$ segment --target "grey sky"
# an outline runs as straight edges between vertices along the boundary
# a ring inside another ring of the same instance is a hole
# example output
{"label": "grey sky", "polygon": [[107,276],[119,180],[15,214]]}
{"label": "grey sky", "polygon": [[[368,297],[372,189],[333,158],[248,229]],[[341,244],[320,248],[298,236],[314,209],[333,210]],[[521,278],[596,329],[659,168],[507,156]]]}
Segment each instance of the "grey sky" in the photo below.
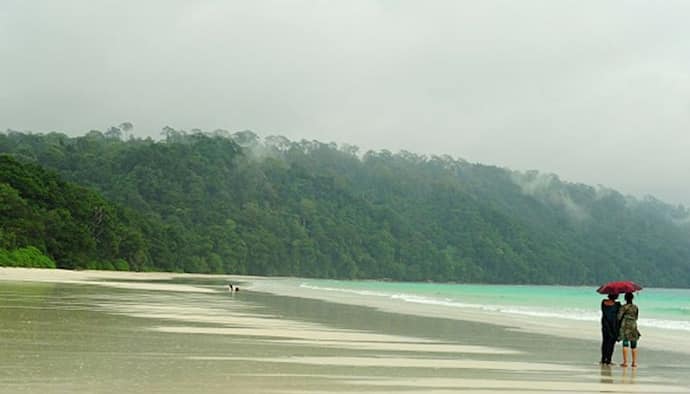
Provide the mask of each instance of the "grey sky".
{"label": "grey sky", "polygon": [[261,135],[281,134],[290,138],[353,143],[365,149],[405,149],[419,153],[445,153],[470,160],[522,170],[531,169],[557,173],[565,180],[610,186],[635,195],[652,194],[671,203],[690,203],[690,1],[381,1],[200,1],[3,0],[0,4],[0,129],[63,131],[75,135],[127,121],[134,122],[137,135],[158,136],[162,127],[241,130],[250,128]]}

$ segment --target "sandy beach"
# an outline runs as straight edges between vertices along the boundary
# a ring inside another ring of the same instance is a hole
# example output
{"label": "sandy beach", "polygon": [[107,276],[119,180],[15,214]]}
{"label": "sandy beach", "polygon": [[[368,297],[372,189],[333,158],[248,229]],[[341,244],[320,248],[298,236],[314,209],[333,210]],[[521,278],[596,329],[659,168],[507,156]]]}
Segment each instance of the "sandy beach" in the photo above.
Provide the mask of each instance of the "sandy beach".
{"label": "sandy beach", "polygon": [[[675,338],[645,338],[641,368],[598,367],[598,330],[584,325],[570,330],[555,326],[540,326],[539,321],[495,316],[479,313],[452,317],[444,307],[420,307],[390,303],[345,294],[327,295],[294,286],[291,279],[151,273],[134,273],[0,268],[0,323],[4,367],[0,373],[0,393],[161,392],[319,393],[386,392],[424,393],[473,392],[523,393],[534,392],[583,393],[598,392],[680,393],[690,391],[687,342],[676,342],[676,353],[665,350]],[[229,293],[224,286],[228,281],[241,285],[241,292]]]}

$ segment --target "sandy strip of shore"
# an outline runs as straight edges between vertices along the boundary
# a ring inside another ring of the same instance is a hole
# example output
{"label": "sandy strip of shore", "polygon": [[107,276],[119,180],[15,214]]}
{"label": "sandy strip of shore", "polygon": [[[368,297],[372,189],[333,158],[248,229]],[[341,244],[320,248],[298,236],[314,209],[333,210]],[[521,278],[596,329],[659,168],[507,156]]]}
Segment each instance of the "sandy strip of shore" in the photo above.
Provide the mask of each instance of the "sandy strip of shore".
{"label": "sandy strip of shore", "polygon": [[235,282],[250,280],[255,282],[261,279],[255,277],[224,275],[210,276],[212,275],[156,272],[103,271],[88,270],[78,271],[59,269],[40,269],[34,268],[0,267],[0,280],[23,281],[54,283],[86,284],[126,289],[158,291],[192,292],[201,293],[211,293],[215,290],[208,288],[183,284],[153,283],[151,281],[164,281],[179,278],[217,278]]}
{"label": "sandy strip of shore", "polygon": [[8,267],[0,267],[0,279],[18,281],[51,282],[58,283],[63,282],[67,283],[74,282],[107,279],[132,280],[165,280],[174,278],[180,274],[158,272],[149,272],[143,273],[139,272],[117,271],[103,271],[85,270],[81,271],[58,269],[46,269],[30,268]]}
{"label": "sandy strip of shore", "polygon": [[262,277],[238,275],[216,275],[183,273],[161,272],[106,271],[98,270],[76,270],[54,269],[27,268],[15,267],[0,267],[0,280],[28,281],[41,282],[62,282],[106,280],[148,281],[171,280],[177,278],[191,278],[214,279],[214,278],[238,282],[249,281],[257,282],[263,280],[270,279]]}

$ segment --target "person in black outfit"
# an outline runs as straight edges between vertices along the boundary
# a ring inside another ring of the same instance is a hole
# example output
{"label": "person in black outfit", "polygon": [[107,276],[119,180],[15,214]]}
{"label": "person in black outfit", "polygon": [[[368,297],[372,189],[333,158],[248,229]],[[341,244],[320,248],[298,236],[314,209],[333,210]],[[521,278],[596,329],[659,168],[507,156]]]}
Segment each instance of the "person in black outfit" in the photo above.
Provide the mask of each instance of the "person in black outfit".
{"label": "person in black outfit", "polygon": [[602,335],[601,358],[600,364],[605,365],[610,365],[614,347],[619,335],[619,331],[618,312],[621,306],[620,302],[616,301],[618,294],[609,294],[607,299],[602,300],[601,304],[602,318],[601,317]]}

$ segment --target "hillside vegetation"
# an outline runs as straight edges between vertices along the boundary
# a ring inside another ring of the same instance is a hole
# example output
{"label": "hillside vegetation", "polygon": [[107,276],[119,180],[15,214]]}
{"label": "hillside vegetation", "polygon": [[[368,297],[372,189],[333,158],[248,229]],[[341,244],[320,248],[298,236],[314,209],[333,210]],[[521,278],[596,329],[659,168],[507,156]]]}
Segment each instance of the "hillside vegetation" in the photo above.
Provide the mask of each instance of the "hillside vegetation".
{"label": "hillside vegetation", "polygon": [[650,197],[638,200],[608,189],[564,182],[555,176],[534,172],[520,173],[443,156],[426,157],[407,152],[372,151],[360,154],[356,147],[309,141],[294,142],[274,135],[263,140],[251,132],[186,133],[166,127],[164,141],[131,138],[123,142],[118,130],[72,138],[60,133],[40,134],[0,133],[1,172],[0,183],[0,247],[7,252],[32,246],[56,262],[58,267],[77,268],[94,267],[151,270],[340,278],[389,278],[394,280],[562,284],[592,284],[615,279],[634,279],[648,286],[690,287],[690,214],[686,208],[669,205]]}

